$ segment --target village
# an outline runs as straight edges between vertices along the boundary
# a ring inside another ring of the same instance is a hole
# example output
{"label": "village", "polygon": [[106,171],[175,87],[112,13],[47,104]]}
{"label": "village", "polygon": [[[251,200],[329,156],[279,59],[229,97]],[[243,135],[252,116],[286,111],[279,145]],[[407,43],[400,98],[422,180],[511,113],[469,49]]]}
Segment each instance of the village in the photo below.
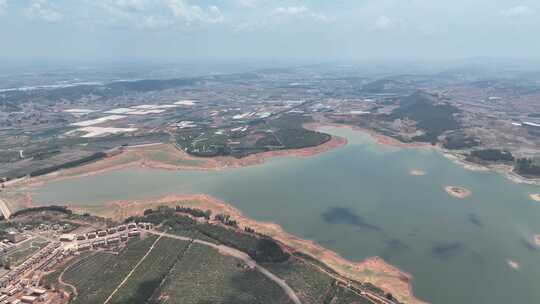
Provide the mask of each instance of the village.
{"label": "village", "polygon": [[[110,227],[105,229],[86,232],[87,227],[78,230],[84,231],[76,233],[77,229],[71,233],[61,233],[67,227],[50,227],[46,225],[41,225],[35,229],[19,231],[12,230],[8,232],[8,237],[0,243],[1,250],[0,257],[3,262],[4,269],[0,271],[0,304],[37,303],[69,303],[69,294],[44,283],[44,276],[49,273],[58,265],[89,250],[119,252],[127,243],[129,239],[140,236],[144,232],[153,228],[153,224],[145,223],[127,223],[127,224]],[[39,238],[47,239],[47,244],[36,252],[26,256],[22,262],[15,266],[10,262],[12,253],[18,251],[26,243]]]}

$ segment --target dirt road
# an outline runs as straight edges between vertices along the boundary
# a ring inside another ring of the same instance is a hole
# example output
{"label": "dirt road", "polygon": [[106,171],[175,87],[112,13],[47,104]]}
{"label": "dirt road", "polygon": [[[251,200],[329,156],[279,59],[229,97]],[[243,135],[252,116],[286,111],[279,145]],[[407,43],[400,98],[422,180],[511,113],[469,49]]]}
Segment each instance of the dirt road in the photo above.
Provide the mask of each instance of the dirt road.
{"label": "dirt road", "polygon": [[107,304],[113,297],[118,291],[127,281],[136,270],[139,266],[144,261],[154,248],[157,243],[163,236],[164,235],[160,235],[153,243],[146,253],[138,262],[133,268],[120,283],[104,302],[104,304]]}

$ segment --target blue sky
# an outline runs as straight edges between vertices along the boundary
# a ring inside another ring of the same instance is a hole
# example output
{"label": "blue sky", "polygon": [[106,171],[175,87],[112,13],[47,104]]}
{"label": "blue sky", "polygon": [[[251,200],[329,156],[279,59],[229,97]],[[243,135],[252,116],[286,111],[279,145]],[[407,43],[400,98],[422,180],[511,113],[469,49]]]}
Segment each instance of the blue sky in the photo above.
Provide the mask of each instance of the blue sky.
{"label": "blue sky", "polygon": [[326,61],[406,60],[421,61],[454,59],[471,57],[540,58],[540,0],[455,0],[451,1],[431,0],[230,0],[0,0],[0,58],[4,60],[118,60],[127,59],[192,61],[201,60],[271,60],[279,61],[296,60],[317,62]]}

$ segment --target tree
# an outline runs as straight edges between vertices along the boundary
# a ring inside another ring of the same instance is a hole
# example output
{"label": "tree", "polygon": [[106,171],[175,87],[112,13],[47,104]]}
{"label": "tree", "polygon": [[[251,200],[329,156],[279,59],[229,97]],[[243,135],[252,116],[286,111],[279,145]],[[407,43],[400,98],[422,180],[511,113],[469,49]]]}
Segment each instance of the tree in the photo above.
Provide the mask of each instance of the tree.
{"label": "tree", "polygon": [[288,260],[290,256],[287,252],[282,249],[282,248],[277,242],[270,238],[264,238],[258,239],[257,243],[256,248],[250,255],[255,261],[260,262],[280,263]]}

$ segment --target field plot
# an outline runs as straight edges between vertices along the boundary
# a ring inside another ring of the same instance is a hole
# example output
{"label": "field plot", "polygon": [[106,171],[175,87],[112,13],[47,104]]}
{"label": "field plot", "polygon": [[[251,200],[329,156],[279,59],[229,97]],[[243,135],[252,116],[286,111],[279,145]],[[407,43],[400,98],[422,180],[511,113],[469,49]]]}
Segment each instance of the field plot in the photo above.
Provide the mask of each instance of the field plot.
{"label": "field plot", "polygon": [[291,258],[286,262],[277,264],[276,263],[262,265],[279,277],[285,280],[290,287],[295,290],[302,303],[307,304],[315,304],[324,303],[324,302],[332,288],[333,279],[320,271],[314,266],[295,258]]}
{"label": "field plot", "polygon": [[29,257],[41,249],[45,247],[49,243],[47,240],[40,238],[34,238],[23,243],[17,246],[17,249],[16,249],[5,256],[7,258],[9,258],[13,267],[21,264]]}
{"label": "field plot", "polygon": [[152,251],[140,265],[126,282],[111,299],[109,303],[121,303],[125,304],[136,303],[143,303],[147,301],[165,278],[171,269],[179,259],[181,259],[189,245],[189,242],[175,239],[161,238],[156,244]]}
{"label": "field plot", "polygon": [[247,268],[237,259],[222,255],[213,249],[194,243],[186,253],[181,261],[176,264],[162,286],[157,303],[180,304],[205,304],[209,303],[232,304],[270,304],[277,303],[282,304],[291,303],[280,287],[268,280],[258,272]]}
{"label": "field plot", "polygon": [[131,240],[128,247],[117,255],[103,252],[99,252],[68,267],[62,278],[64,282],[74,285],[77,288],[78,296],[70,303],[75,304],[84,304],[103,303],[104,301],[131,270],[138,261],[143,257],[157,237],[150,236],[144,239]]}
{"label": "field plot", "polygon": [[332,300],[330,300],[329,304],[372,304],[374,303],[370,301],[359,296],[351,291],[348,290],[343,288],[337,288]]}
{"label": "field plot", "polygon": [[162,145],[157,149],[149,149],[145,150],[145,155],[148,160],[166,164],[174,166],[182,166],[197,167],[206,165],[206,160],[184,157],[186,156],[181,155],[181,152],[179,151],[171,145]]}

